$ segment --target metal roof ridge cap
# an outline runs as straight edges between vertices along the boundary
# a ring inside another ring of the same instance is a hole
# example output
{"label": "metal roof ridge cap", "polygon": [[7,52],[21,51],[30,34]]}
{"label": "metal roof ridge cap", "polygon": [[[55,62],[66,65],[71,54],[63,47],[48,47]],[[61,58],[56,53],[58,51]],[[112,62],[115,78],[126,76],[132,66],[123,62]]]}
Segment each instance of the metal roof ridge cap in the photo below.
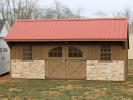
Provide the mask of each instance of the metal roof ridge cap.
{"label": "metal roof ridge cap", "polygon": [[128,18],[125,18],[122,17],[118,18],[78,18],[64,19],[41,19],[29,20],[30,19],[26,20],[16,20],[16,22],[31,22],[44,21],[91,21],[104,20],[128,20]]}

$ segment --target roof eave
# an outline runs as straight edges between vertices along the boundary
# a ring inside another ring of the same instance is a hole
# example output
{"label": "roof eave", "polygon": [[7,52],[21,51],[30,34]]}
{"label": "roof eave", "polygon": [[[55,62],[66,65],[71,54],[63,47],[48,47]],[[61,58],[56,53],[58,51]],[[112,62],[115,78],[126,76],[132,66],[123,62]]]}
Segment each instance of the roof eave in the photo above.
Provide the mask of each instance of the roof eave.
{"label": "roof eave", "polygon": [[56,39],[50,40],[52,39],[43,40],[33,39],[35,40],[31,39],[32,40],[28,39],[20,39],[22,40],[18,39],[12,39],[14,40],[10,39],[4,39],[8,42],[53,42],[58,41],[56,42],[70,41],[127,41],[127,39]]}

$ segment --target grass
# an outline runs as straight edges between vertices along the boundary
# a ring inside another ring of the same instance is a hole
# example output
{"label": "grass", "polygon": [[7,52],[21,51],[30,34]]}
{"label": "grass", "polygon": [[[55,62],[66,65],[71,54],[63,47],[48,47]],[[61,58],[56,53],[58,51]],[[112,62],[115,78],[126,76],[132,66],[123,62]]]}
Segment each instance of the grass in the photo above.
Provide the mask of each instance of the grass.
{"label": "grass", "polygon": [[133,100],[133,60],[129,60],[129,64],[128,81],[126,82],[120,83],[122,82],[105,82],[95,81],[77,80],[22,80],[16,79],[18,80],[12,80],[8,82],[4,83],[0,83],[0,100]]}

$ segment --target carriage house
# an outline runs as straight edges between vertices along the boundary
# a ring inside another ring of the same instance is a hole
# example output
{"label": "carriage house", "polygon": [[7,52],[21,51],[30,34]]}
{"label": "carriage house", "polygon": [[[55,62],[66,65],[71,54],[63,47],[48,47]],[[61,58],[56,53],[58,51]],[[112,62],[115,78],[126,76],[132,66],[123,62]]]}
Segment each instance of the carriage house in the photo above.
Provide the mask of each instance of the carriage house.
{"label": "carriage house", "polygon": [[9,45],[11,50],[11,78],[37,79],[75,79],[94,80],[117,81],[125,81],[127,76],[128,58],[128,20],[125,18],[99,18],[94,19],[62,19],[40,20],[20,20],[16,21],[8,35],[5,38]]}

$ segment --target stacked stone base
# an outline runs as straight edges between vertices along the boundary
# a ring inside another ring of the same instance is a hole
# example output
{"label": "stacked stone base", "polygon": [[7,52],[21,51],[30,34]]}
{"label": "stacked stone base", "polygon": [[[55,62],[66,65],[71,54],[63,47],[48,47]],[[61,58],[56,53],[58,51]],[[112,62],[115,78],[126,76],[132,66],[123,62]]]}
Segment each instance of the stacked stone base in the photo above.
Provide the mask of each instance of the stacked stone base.
{"label": "stacked stone base", "polygon": [[[125,80],[124,76],[125,78],[124,68],[125,70],[124,65],[124,61],[120,60],[115,61],[115,60],[111,62],[101,62],[97,60],[87,60],[86,63],[86,80],[96,80],[113,81],[123,81]],[[45,60],[38,60],[28,61],[16,60],[12,60],[11,63],[11,74],[12,78],[16,78],[33,79],[45,79]]]}
{"label": "stacked stone base", "polygon": [[45,61],[44,60],[40,60],[26,61],[16,60],[12,60],[11,63],[11,74],[12,78],[17,78],[32,79],[45,79]]}
{"label": "stacked stone base", "polygon": [[124,81],[124,74],[125,76],[124,71],[124,61],[114,61],[116,60],[109,62],[100,62],[97,60],[87,60],[86,63],[86,76],[87,80],[96,80],[111,81]]}

